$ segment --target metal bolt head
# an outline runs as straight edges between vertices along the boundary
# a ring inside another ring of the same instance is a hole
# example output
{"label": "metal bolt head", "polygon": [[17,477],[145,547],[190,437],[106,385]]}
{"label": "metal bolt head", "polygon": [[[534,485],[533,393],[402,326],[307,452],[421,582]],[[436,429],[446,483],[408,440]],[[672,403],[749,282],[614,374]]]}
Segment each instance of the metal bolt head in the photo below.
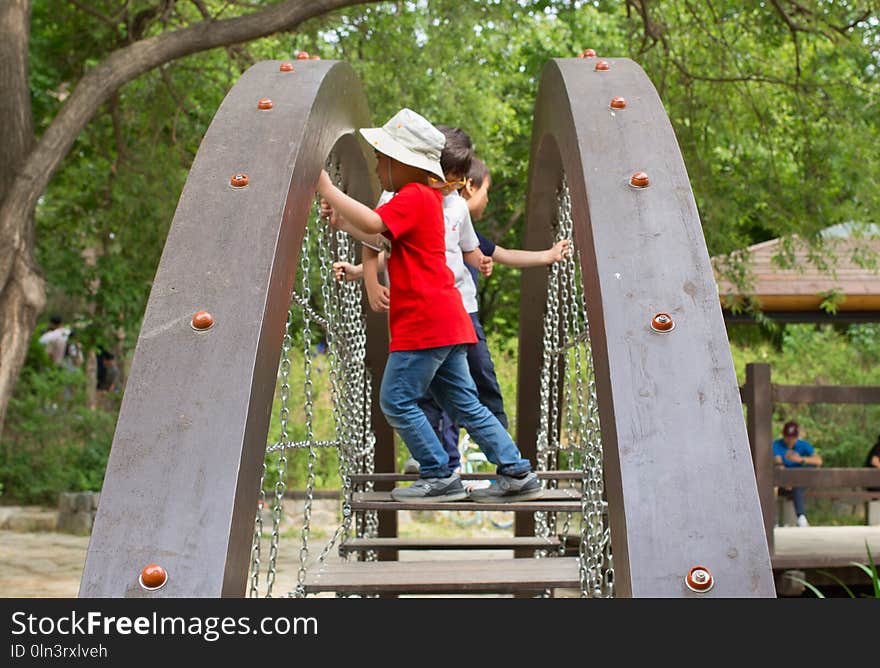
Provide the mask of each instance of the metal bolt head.
{"label": "metal bolt head", "polygon": [[197,331],[204,331],[210,329],[214,324],[214,318],[208,311],[199,311],[193,315],[191,322],[192,328]]}
{"label": "metal bolt head", "polygon": [[606,71],[610,69],[610,65],[607,61],[601,60],[596,63],[594,70],[599,71]]}
{"label": "metal bolt head", "polygon": [[248,175],[243,173],[237,173],[232,176],[230,182],[232,186],[237,188],[244,187],[248,185],[249,181]]}
{"label": "metal bolt head", "polygon": [[632,174],[630,181],[630,185],[639,188],[643,188],[647,187],[650,183],[648,176],[644,171],[640,171]]}
{"label": "metal bolt head", "polygon": [[273,109],[273,101],[269,98],[266,97],[259,100],[257,105],[258,109],[264,110]]}
{"label": "metal bolt head", "polygon": [[304,51],[300,51],[299,53],[298,51],[296,58],[300,60],[308,60],[310,57],[308,53]]}
{"label": "metal bolt head", "polygon": [[279,67],[279,71],[284,72],[290,72],[294,71],[294,67],[292,63],[287,61],[281,63]]}
{"label": "metal bolt head", "polygon": [[610,103],[610,107],[614,109],[624,109],[626,106],[626,99],[620,96],[616,96],[611,99]]}
{"label": "metal bolt head", "polygon": [[709,591],[714,586],[714,580],[709,569],[704,566],[693,566],[687,574],[685,581],[688,588],[695,592],[702,593]]}
{"label": "metal bolt head", "polygon": [[587,58],[594,58],[598,55],[597,54],[595,50],[591,48],[588,48],[583,51],[582,57]]}
{"label": "metal bolt head", "polygon": [[166,584],[168,577],[167,571],[158,564],[152,563],[144,567],[139,577],[139,584],[146,590],[151,591],[159,589]]}
{"label": "metal bolt head", "polygon": [[652,329],[659,332],[667,332],[673,329],[675,325],[670,315],[666,313],[658,313],[653,318],[651,324]]}

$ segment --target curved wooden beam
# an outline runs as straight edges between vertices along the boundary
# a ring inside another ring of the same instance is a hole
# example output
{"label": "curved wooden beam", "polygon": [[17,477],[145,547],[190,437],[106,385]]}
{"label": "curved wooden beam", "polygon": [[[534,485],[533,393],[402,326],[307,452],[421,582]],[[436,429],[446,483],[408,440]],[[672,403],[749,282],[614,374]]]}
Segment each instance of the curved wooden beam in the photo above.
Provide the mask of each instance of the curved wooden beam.
{"label": "curved wooden beam", "polygon": [[[609,59],[609,71],[595,71],[595,59],[557,59],[545,66],[536,103],[530,165],[525,248],[534,249],[549,247],[558,189],[565,174],[570,191],[576,244],[579,249],[594,360],[605,461],[605,487],[609,503],[616,595],[646,597],[725,596],[776,596],[739,393],[715,283],[694,199],[675,135],[659,97],[643,70],[629,59]],[[518,405],[518,442],[524,453],[534,458],[538,421],[541,332],[547,277],[546,268],[523,272]],[[716,584],[708,593],[695,594],[684,583],[690,568],[708,566]],[[660,335],[649,326],[657,312],[671,313],[676,329]],[[630,178],[637,170],[647,172],[652,185],[642,191],[630,187]],[[610,100],[617,95],[626,99],[626,109],[610,109]]]}
{"label": "curved wooden beam", "polygon": [[[184,186],[150,295],[118,421],[80,589],[83,597],[195,597],[244,596],[260,479],[284,330],[304,231],[312,206],[318,174],[331,150],[338,154],[349,194],[372,206],[379,192],[372,175],[372,156],[364,153],[354,129],[370,124],[367,106],[358,78],[347,64],[334,61],[295,61],[295,72],[280,72],[278,61],[265,61],[250,68],[229,92],[205,136]],[[164,588],[149,593],[137,583],[142,568],[156,562],[169,572]],[[216,324],[206,331],[194,331],[189,322],[201,309],[212,313]],[[230,178],[239,172],[248,174],[248,186],[232,188]],[[271,98],[272,109],[257,109],[259,99]]]}

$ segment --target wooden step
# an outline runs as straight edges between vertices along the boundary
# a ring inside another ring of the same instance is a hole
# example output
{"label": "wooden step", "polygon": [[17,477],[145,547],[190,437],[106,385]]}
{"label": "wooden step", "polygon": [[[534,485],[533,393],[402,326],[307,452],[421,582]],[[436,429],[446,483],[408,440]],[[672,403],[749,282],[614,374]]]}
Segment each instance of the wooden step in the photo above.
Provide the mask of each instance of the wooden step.
{"label": "wooden step", "polygon": [[479,550],[528,549],[541,549],[558,550],[561,540],[537,537],[522,536],[518,537],[509,537],[443,538],[353,538],[338,547],[341,554],[378,549],[403,550]]}
{"label": "wooden step", "polygon": [[578,560],[574,557],[554,557],[538,559],[484,559],[429,561],[333,562],[307,572],[305,583],[306,593],[327,592],[372,594],[379,593],[436,593],[440,594],[537,592],[556,587],[579,588]]}
{"label": "wooden step", "polygon": [[567,489],[544,490],[544,496],[539,499],[514,503],[481,503],[465,500],[461,501],[424,503],[400,502],[392,500],[390,492],[363,492],[353,493],[352,510],[384,510],[388,511],[407,510],[436,510],[459,511],[468,510],[518,512],[535,512],[539,511],[580,513],[581,509],[580,495],[577,490]]}
{"label": "wooden step", "polygon": [[[389,473],[372,473],[368,474],[353,474],[349,477],[353,483],[378,482],[393,482],[414,481],[419,478],[419,474]],[[538,478],[542,480],[581,480],[584,473],[577,471],[536,471]],[[498,476],[494,473],[486,472],[484,473],[462,473],[460,477],[464,480],[494,480]]]}

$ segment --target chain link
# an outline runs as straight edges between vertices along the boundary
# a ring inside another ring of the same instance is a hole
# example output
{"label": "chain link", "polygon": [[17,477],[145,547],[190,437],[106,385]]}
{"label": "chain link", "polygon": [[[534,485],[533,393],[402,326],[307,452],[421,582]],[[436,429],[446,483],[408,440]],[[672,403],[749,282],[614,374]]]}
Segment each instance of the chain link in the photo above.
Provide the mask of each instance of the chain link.
{"label": "chain link", "polygon": [[[342,546],[352,532],[353,473],[371,473],[374,468],[375,437],[371,430],[370,378],[366,368],[366,322],[363,312],[360,284],[353,282],[338,282],[333,279],[333,260],[355,262],[355,244],[349,236],[319,220],[318,198],[305,229],[297,274],[298,288],[292,293],[279,370],[281,409],[281,434],[279,440],[267,445],[266,455],[278,455],[272,538],[268,559],[265,596],[271,596],[276,579],[287,466],[287,449],[307,450],[305,496],[296,582],[288,596],[306,596],[305,583],[311,549],[311,520],[319,452],[337,451],[338,471],[342,487],[341,511],[342,521],[314,561],[320,567],[336,543]],[[319,326],[325,339],[334,434],[330,438],[316,439],[313,353],[318,336],[312,324]],[[293,442],[289,439],[290,401],[290,373],[294,334],[301,331],[303,362],[303,399],[304,439]],[[264,521],[259,510],[265,507],[266,495],[264,488],[267,470],[264,462],[259,505],[252,546],[249,597],[260,596],[261,542]],[[332,156],[327,168],[335,182],[344,189],[338,163]],[[362,531],[355,527],[358,536],[378,529],[368,521]],[[364,487],[372,489],[372,482]]]}
{"label": "chain link", "polygon": [[[564,179],[558,192],[554,234],[554,240],[571,239],[572,254],[550,267],[542,342],[544,353],[540,382],[540,410],[538,444],[539,469],[549,470],[565,461],[569,469],[580,471],[580,512],[578,555],[581,596],[589,597],[613,597],[613,568],[611,556],[610,530],[606,525],[603,461],[595,380],[585,301],[580,273],[580,252],[574,243],[570,192]],[[553,513],[536,514],[536,535],[548,538],[556,533],[557,519]],[[573,515],[566,512],[559,535],[563,540],[557,554],[563,554]],[[539,550],[535,556],[550,556],[548,550]]]}

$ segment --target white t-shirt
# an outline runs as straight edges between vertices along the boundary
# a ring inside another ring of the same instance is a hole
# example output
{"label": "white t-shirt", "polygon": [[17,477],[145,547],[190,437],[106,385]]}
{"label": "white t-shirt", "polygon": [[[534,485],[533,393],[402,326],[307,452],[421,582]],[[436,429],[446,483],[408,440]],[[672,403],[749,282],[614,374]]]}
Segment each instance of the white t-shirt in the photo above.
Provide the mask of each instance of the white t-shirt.
{"label": "white t-shirt", "polygon": [[63,364],[66,350],[67,340],[70,334],[70,328],[58,327],[49,331],[39,337],[39,342],[45,346],[48,353],[55,363],[60,365]]}
{"label": "white t-shirt", "polygon": [[468,314],[477,312],[478,308],[476,294],[476,287],[470,273],[465,264],[462,253],[472,251],[479,247],[479,241],[474,230],[466,202],[457,192],[454,191],[443,198],[443,209],[446,232],[446,256],[447,264],[453,273],[455,281],[455,286],[461,294],[464,307]]}

